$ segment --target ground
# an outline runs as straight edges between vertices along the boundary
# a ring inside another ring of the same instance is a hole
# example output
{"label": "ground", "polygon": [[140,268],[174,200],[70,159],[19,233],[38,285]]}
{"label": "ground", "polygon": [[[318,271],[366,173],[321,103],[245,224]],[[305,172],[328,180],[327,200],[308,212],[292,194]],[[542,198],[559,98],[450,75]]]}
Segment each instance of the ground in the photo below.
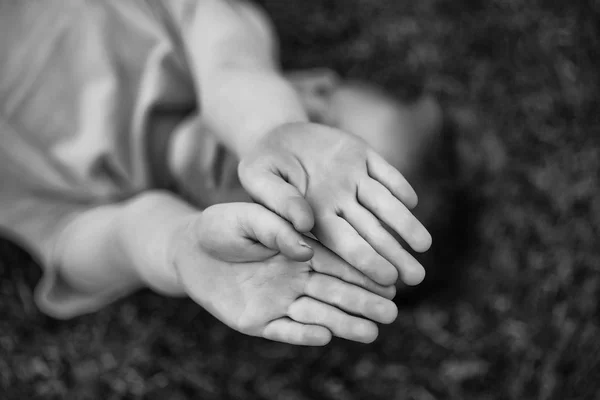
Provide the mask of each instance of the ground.
{"label": "ground", "polygon": [[382,329],[379,339],[370,346],[336,340],[326,348],[306,349],[247,337],[230,330],[189,301],[166,299],[146,291],[95,314],[62,323],[39,314],[32,302],[32,290],[41,272],[23,252],[6,243],[0,244],[0,392],[3,399],[67,398],[72,399],[419,399],[600,399],[600,191],[600,121],[599,116],[600,2],[596,0],[555,1],[531,0],[263,0],[282,36],[282,59],[287,68],[331,66],[347,77],[373,80],[408,100],[423,90],[439,96],[449,114],[449,148],[457,155],[455,193],[447,198],[456,214],[439,216],[446,228],[436,230],[434,256],[427,260],[431,272],[427,289],[398,297],[400,312],[397,322]]}

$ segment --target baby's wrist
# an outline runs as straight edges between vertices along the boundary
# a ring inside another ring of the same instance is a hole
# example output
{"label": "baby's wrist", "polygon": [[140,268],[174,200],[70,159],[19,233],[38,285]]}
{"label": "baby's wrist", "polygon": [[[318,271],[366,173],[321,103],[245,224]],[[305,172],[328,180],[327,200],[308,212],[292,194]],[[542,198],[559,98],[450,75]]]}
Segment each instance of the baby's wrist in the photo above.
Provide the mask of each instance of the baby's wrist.
{"label": "baby's wrist", "polygon": [[242,121],[240,133],[235,141],[234,150],[240,158],[253,151],[263,140],[266,136],[275,131],[280,127],[288,124],[301,123],[309,123],[309,118],[293,87],[286,80],[281,77],[273,75],[263,81],[258,81],[261,85],[261,91],[269,100],[276,99],[274,103],[265,99],[258,99],[256,104],[252,105],[248,105],[248,112],[245,113],[245,117],[239,120]]}
{"label": "baby's wrist", "polygon": [[162,294],[174,296],[185,295],[184,289],[179,280],[173,261],[174,246],[178,237],[178,232],[183,228],[186,220],[198,214],[198,211],[174,195],[167,192],[154,191],[144,193],[127,203],[117,233],[122,251],[143,284]]}
{"label": "baby's wrist", "polygon": [[[263,152],[266,148],[270,148],[274,145],[276,146],[281,142],[280,140],[284,133],[295,129],[293,128],[313,124],[309,121],[300,120],[291,120],[276,124],[264,131],[264,133],[256,138],[249,145],[245,147],[244,151],[241,155],[240,160],[242,160],[248,155],[255,154],[258,152]],[[300,128],[295,130],[300,132]]]}

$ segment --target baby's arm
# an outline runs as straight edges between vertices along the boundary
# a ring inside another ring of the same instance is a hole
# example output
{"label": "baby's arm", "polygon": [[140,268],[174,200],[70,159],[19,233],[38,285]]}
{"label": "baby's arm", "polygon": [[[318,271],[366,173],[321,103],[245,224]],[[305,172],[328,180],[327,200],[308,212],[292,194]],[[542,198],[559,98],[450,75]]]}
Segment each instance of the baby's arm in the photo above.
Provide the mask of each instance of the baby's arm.
{"label": "baby's arm", "polygon": [[320,244],[297,233],[287,221],[260,205],[247,203],[226,203],[210,207],[188,220],[177,232],[170,264],[176,269],[189,296],[228,326],[247,334],[295,344],[320,345],[327,343],[332,335],[360,342],[371,342],[377,335],[377,326],[372,322],[391,323],[398,314],[395,305],[389,300],[395,293],[394,288],[383,288],[372,283],[363,275]]}
{"label": "baby's arm", "polygon": [[278,71],[272,48],[272,38],[248,13],[240,1],[205,0],[201,2],[181,2],[172,4],[189,4],[187,12],[180,8],[176,14],[180,16],[184,40],[194,77],[198,85],[203,117],[209,126],[241,159],[238,170],[242,185],[252,198],[290,221],[299,232],[311,232],[326,246],[352,265],[380,284],[393,285],[399,276],[409,285],[419,284],[424,278],[424,269],[386,228],[386,224],[416,251],[426,251],[431,243],[431,236],[410,211],[417,203],[416,193],[402,175],[363,141],[347,132],[307,123],[308,118],[295,92]]}
{"label": "baby's arm", "polygon": [[180,25],[186,51],[198,89],[203,119],[228,147],[240,157],[259,139],[269,131],[285,123],[308,121],[308,117],[293,87],[281,74],[274,55],[274,35],[269,30],[268,22],[262,19],[259,11],[242,1],[205,0],[195,1],[184,0],[168,3]]}
{"label": "baby's arm", "polygon": [[154,192],[141,195],[123,204],[99,207],[73,217],[60,236],[56,255],[62,278],[76,289],[93,295],[117,288],[124,289],[148,285],[156,290],[170,294],[186,294],[230,327],[247,334],[296,344],[319,345],[327,343],[333,335],[368,343],[376,338],[377,328],[373,322],[388,323],[395,319],[397,312],[393,303],[387,299],[395,294],[387,288],[369,287],[366,278],[316,242],[304,239],[283,219],[259,205],[245,203],[216,205],[200,213],[170,194]]}
{"label": "baby's arm", "polygon": [[174,272],[167,265],[168,239],[172,233],[173,222],[192,214],[196,211],[182,201],[166,193],[148,191],[141,194],[125,202],[99,206],[69,216],[67,222],[56,238],[51,261],[58,266],[60,277],[74,289],[93,296],[105,293],[125,292],[148,286],[161,293],[172,295],[184,294]]}

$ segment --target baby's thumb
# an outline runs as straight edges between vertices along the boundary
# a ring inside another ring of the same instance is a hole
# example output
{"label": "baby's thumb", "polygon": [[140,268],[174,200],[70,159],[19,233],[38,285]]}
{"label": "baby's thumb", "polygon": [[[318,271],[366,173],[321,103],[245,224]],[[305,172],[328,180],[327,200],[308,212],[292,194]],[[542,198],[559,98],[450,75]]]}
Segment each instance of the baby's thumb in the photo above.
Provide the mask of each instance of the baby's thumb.
{"label": "baby's thumb", "polygon": [[312,209],[298,188],[302,184],[298,181],[305,180],[303,169],[299,166],[293,165],[285,165],[285,176],[277,166],[264,163],[255,163],[247,166],[242,160],[238,168],[240,180],[244,188],[253,199],[274,212],[291,223],[298,232],[308,232],[312,230],[314,223],[314,217]]}
{"label": "baby's thumb", "polygon": [[291,259],[298,261],[307,261],[311,259],[313,255],[313,250],[307,243],[302,235],[295,231],[292,225],[276,214],[255,203],[253,213],[246,213],[240,217],[241,226],[248,237],[268,248],[279,252]]}

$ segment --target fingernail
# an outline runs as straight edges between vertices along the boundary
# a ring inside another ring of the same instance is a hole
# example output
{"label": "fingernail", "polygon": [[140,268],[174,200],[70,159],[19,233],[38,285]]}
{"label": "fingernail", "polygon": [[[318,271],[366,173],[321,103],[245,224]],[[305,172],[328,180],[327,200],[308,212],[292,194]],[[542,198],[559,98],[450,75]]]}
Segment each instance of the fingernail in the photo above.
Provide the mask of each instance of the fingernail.
{"label": "fingernail", "polygon": [[300,246],[307,248],[312,250],[312,248],[309,244],[302,240],[300,240],[299,243]]}

